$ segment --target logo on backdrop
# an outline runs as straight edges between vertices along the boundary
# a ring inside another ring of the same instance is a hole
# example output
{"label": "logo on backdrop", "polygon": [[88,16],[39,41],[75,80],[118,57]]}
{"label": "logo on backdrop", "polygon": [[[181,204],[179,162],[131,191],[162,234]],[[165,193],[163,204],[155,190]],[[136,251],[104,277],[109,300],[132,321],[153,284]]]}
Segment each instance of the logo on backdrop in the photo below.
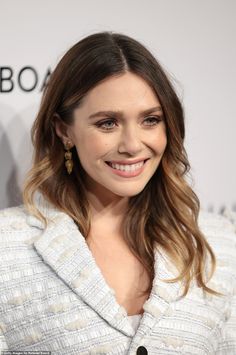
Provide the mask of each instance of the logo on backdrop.
{"label": "logo on backdrop", "polygon": [[16,88],[25,93],[29,93],[35,91],[42,92],[47,84],[49,78],[51,74],[51,69],[48,67],[44,73],[40,73],[32,66],[26,66],[22,67],[19,71],[14,70],[11,66],[0,66],[0,93],[9,93],[13,92]]}

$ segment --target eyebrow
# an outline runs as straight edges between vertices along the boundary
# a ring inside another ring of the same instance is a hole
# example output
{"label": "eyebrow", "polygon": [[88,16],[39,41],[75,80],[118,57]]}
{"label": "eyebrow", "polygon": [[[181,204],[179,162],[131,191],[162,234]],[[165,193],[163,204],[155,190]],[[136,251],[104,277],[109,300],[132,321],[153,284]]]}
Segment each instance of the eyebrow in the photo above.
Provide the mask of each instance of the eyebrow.
{"label": "eyebrow", "polygon": [[[122,111],[117,110],[113,111],[112,110],[109,110],[105,111],[99,111],[92,114],[87,118],[91,119],[96,117],[107,116],[113,116],[124,117],[124,115]],[[158,111],[162,112],[162,110],[161,106],[157,106],[150,108],[140,112],[139,115],[141,117],[152,113]]]}

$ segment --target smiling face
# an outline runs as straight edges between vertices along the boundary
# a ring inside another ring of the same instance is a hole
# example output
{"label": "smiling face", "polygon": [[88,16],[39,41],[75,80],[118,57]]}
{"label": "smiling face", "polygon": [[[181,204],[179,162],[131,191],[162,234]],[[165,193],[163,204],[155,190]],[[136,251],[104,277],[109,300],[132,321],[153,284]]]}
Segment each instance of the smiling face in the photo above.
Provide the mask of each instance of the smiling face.
{"label": "smiling face", "polygon": [[82,166],[87,174],[86,181],[88,190],[97,195],[112,194],[117,196],[128,197],[136,195],[142,191],[158,167],[167,144],[166,129],[162,110],[157,96],[148,84],[140,76],[127,72],[119,76],[108,78],[87,93],[81,106],[74,111],[74,122],[63,131],[60,125],[56,125],[57,134],[61,137],[64,143],[69,139],[75,146]]}

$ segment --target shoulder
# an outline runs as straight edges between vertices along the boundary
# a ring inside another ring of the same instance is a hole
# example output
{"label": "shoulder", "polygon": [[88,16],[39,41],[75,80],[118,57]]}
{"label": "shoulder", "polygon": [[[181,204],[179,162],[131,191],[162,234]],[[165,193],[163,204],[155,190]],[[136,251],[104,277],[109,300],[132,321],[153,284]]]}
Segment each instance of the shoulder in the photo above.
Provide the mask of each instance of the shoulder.
{"label": "shoulder", "polygon": [[1,210],[0,213],[0,233],[1,237],[4,233],[9,233],[18,230],[27,229],[28,225],[27,223],[27,219],[28,215],[23,205],[15,207],[14,207]]}
{"label": "shoulder", "polygon": [[15,207],[9,208],[0,211],[0,255],[1,253],[0,259],[2,259],[4,255],[10,253],[14,250],[23,250],[22,247],[32,244],[32,240],[36,238],[42,232],[39,228],[35,228],[35,227],[29,224],[29,220],[30,216],[29,214],[23,205]]}
{"label": "shoulder", "polygon": [[[10,249],[22,249],[22,247],[26,245],[31,246],[45,231],[48,227],[38,218],[30,213],[25,207],[24,205],[20,205],[20,206],[4,209],[0,211],[0,253],[2,254],[3,251],[10,251]],[[45,204],[37,204],[36,206],[37,208],[47,220],[49,225],[54,227],[49,229],[51,234],[59,228],[64,225],[67,220],[71,221],[70,217],[64,213],[44,203]]]}
{"label": "shoulder", "polygon": [[211,230],[214,229],[215,231],[219,231],[223,230],[232,231],[235,233],[236,229],[236,213],[233,212],[228,210],[225,210],[223,214],[219,214],[205,211],[201,210],[199,214],[199,225],[206,230],[207,229]]}
{"label": "shoulder", "polygon": [[234,220],[234,213],[221,215],[219,214],[201,211],[199,215],[199,227],[201,231],[204,235],[208,242],[218,249],[220,247],[222,251],[230,249],[232,252],[236,252],[236,217]]}
{"label": "shoulder", "polygon": [[215,273],[210,283],[213,286],[219,285],[218,291],[225,291],[229,294],[233,295],[236,291],[236,219],[234,219],[233,213],[229,215],[227,214],[222,215],[218,214],[205,212],[201,212],[199,216],[199,226],[201,231],[212,249],[216,258],[216,268]]}

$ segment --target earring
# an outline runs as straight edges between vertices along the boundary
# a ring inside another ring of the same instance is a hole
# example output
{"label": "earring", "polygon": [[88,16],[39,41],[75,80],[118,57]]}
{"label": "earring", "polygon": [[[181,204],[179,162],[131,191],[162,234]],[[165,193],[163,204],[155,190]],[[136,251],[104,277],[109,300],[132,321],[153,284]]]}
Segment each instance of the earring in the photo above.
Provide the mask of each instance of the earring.
{"label": "earring", "polygon": [[65,147],[66,151],[64,155],[65,159],[65,164],[68,174],[72,174],[71,173],[73,169],[73,165],[72,154],[70,150],[71,146],[71,141],[70,143],[69,141],[65,143]]}

